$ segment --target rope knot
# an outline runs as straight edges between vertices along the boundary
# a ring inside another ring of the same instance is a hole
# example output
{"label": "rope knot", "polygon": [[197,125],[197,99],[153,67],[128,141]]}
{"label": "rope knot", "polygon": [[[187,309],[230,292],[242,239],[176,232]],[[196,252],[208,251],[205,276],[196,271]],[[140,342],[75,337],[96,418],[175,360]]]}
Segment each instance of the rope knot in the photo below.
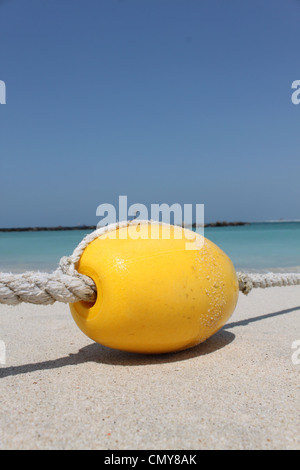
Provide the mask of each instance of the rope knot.
{"label": "rope knot", "polygon": [[251,291],[253,288],[253,284],[252,280],[248,274],[244,273],[238,273],[238,277],[239,287],[240,290],[243,294],[248,295]]}

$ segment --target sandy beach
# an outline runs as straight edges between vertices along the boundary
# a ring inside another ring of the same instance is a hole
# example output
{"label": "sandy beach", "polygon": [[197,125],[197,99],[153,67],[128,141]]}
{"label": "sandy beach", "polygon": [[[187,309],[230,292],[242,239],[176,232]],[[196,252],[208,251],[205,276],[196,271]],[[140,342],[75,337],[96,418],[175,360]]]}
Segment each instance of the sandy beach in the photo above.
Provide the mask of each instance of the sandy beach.
{"label": "sandy beach", "polygon": [[240,295],[238,307],[226,327],[202,345],[180,353],[155,356],[142,356],[108,349],[92,342],[79,331],[72,319],[67,306],[62,304],[45,307],[26,305],[15,307],[0,306],[1,339],[6,345],[6,364],[0,367],[1,389],[1,424],[0,449],[145,449],[154,450],[183,449],[300,449],[300,404],[299,381],[300,366],[292,362],[292,343],[300,338],[300,290],[297,286],[264,290],[256,289],[247,297]]}

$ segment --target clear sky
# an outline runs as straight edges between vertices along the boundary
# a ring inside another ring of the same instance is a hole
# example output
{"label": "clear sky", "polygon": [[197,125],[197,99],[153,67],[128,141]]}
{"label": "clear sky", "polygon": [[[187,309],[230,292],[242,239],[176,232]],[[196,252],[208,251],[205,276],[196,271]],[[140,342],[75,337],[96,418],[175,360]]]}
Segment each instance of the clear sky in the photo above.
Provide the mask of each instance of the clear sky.
{"label": "clear sky", "polygon": [[6,83],[7,103],[0,106],[0,227],[97,224],[96,209],[100,203],[116,204],[120,195],[128,195],[128,203],[205,203],[206,222],[218,220],[259,220],[300,218],[300,105],[291,104],[292,82],[300,79],[299,51],[300,37],[300,0],[0,0],[0,79]]}

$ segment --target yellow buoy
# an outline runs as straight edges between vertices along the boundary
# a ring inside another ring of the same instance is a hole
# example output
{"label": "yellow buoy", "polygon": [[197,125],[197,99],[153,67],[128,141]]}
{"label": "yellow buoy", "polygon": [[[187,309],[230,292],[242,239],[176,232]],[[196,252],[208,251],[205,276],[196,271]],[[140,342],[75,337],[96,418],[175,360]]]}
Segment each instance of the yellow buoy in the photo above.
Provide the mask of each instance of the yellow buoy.
{"label": "yellow buoy", "polygon": [[[80,302],[70,305],[72,315],[79,328],[89,337],[95,341],[111,348],[140,353],[164,353],[185,349],[203,342],[223,327],[233,312],[237,303],[239,288],[235,271],[232,262],[223,251],[210,241],[188,230],[179,227],[159,224],[142,223],[135,226],[134,236],[128,232],[128,227],[115,228],[108,233],[96,238],[84,251],[78,264],[78,272],[93,278],[97,288],[97,301],[93,304]],[[191,234],[196,238],[194,244],[190,240]]]}

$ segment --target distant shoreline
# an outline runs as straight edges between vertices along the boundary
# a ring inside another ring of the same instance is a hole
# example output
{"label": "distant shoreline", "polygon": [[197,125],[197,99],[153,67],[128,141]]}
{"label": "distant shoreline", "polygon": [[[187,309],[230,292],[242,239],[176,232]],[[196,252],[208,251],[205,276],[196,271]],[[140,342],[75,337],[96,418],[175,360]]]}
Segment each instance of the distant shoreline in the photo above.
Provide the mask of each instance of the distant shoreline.
{"label": "distant shoreline", "polygon": [[[68,226],[44,227],[4,228],[0,228],[0,233],[17,232],[30,232],[63,231],[77,231],[82,230],[89,231],[93,231],[97,229],[97,226],[93,225],[83,225],[79,226]],[[269,220],[265,221],[261,221],[247,222],[238,221],[234,222],[220,221],[204,224],[204,228],[209,227],[221,227],[244,226],[265,223],[300,223],[300,220]],[[203,225],[194,223],[192,224],[181,225],[187,228],[196,228],[203,227]]]}
{"label": "distant shoreline", "polygon": [[[74,227],[64,227],[60,226],[56,227],[29,227],[7,228],[0,228],[0,233],[19,232],[69,232],[79,230],[84,230],[93,231],[97,229],[97,225],[77,225]],[[219,222],[212,222],[208,224],[204,224],[204,228],[209,227],[236,227],[246,225],[260,224],[275,223],[281,224],[294,222],[299,224],[300,220],[266,220],[261,222],[225,222],[227,221]],[[194,223],[192,224],[182,225],[183,227],[188,228],[196,228],[203,227],[203,225]]]}
{"label": "distant shoreline", "polygon": [[[34,232],[57,231],[73,231],[84,230],[93,231],[97,229],[97,226],[91,225],[84,225],[80,226],[75,226],[65,227],[61,226],[53,227],[36,227],[14,228],[0,228],[0,233],[17,232]],[[218,227],[235,226],[239,226],[250,225],[250,222],[225,222],[227,221],[220,222],[218,221],[213,223],[204,224],[204,227]],[[203,226],[195,223],[191,225],[185,225],[185,228],[195,228]]]}

